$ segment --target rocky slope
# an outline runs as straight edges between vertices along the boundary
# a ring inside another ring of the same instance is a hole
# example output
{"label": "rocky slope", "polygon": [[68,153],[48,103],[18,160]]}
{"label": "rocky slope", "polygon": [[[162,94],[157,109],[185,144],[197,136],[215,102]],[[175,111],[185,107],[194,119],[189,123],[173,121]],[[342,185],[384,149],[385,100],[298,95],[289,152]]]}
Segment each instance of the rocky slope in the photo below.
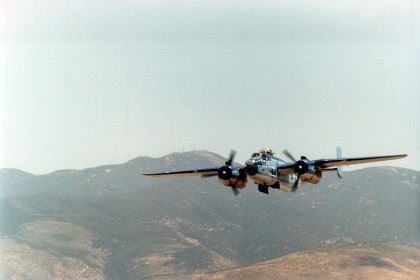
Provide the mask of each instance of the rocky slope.
{"label": "rocky slope", "polygon": [[[379,279],[419,279],[420,273],[420,250],[413,248],[396,244],[385,243],[372,245],[365,244],[355,245],[351,245],[293,253],[282,257],[240,268],[212,273],[191,275],[187,277],[183,276],[178,279],[205,280],[203,279],[213,280],[230,279],[228,280],[243,279],[264,279],[268,280],[273,279],[355,279],[370,279],[374,280]],[[171,277],[160,277],[156,279],[174,279],[172,275]]]}

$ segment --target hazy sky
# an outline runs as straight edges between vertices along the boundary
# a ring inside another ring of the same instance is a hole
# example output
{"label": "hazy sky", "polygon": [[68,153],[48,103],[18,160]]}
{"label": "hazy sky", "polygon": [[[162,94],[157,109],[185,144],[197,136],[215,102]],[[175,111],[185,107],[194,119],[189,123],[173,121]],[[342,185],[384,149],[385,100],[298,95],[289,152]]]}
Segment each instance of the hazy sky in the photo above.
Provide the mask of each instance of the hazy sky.
{"label": "hazy sky", "polygon": [[231,147],[238,152],[237,161],[243,161],[262,146],[268,146],[279,153],[286,148],[297,156],[304,155],[314,159],[334,157],[336,144],[343,145],[343,156],[359,156],[408,153],[410,158],[381,164],[399,166],[420,170],[420,1],[349,1],[196,1],[59,1],[55,0],[25,1],[0,1],[0,98],[1,167],[14,167],[36,174],[48,173],[58,169],[83,168],[106,164],[122,163],[138,156],[162,156],[172,152],[204,149],[228,156]]}

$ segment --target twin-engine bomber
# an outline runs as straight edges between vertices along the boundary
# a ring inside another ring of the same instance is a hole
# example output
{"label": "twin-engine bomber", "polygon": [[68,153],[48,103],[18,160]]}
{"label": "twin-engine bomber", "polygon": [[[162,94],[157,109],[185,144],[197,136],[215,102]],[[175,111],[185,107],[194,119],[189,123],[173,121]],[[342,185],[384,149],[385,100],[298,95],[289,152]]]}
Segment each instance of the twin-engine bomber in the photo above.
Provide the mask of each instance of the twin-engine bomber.
{"label": "twin-engine bomber", "polygon": [[236,196],[240,189],[246,188],[248,176],[258,186],[258,190],[263,193],[268,194],[268,188],[278,189],[287,192],[290,188],[293,193],[304,183],[318,184],[321,180],[323,172],[336,172],[339,178],[343,178],[343,170],[341,166],[398,159],[407,157],[407,154],[381,156],[363,157],[342,158],[341,148],[337,146],[337,157],[333,159],[327,159],[311,160],[303,156],[297,161],[289,151],[285,150],[282,153],[293,162],[287,162],[275,156],[270,148],[261,148],[259,152],[252,154],[251,158],[245,162],[245,166],[240,165],[238,166],[234,165],[234,159],[236,152],[232,150],[228,160],[220,167],[181,171],[146,174],[142,174],[151,177],[162,177],[195,176],[208,177],[217,176],[221,184],[231,188]]}

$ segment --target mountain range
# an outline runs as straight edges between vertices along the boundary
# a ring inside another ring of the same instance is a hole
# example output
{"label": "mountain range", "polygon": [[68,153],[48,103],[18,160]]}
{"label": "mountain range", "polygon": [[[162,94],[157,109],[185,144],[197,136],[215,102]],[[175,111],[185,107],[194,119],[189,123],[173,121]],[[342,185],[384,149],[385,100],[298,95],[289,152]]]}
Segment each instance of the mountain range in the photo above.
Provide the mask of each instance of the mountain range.
{"label": "mountain range", "polygon": [[218,166],[224,164],[225,158],[207,151],[193,151],[182,153],[175,153],[159,158],[140,157],[123,164],[103,166],[81,170],[61,170],[45,175],[37,176],[15,169],[0,169],[0,202],[1,210],[0,231],[1,265],[0,278],[33,279],[59,278],[120,279],[143,279],[167,276],[189,276],[218,271],[242,268],[282,256],[308,250],[341,250],[366,244],[370,246],[393,246],[400,253],[407,248],[418,258],[420,243],[420,172],[401,168],[387,167],[367,168],[345,173],[342,181],[328,173],[320,184],[302,186],[296,194],[271,190],[269,195],[259,193],[253,182],[236,197],[229,188],[220,184],[216,178],[182,178],[150,179],[141,174],[146,173]]}

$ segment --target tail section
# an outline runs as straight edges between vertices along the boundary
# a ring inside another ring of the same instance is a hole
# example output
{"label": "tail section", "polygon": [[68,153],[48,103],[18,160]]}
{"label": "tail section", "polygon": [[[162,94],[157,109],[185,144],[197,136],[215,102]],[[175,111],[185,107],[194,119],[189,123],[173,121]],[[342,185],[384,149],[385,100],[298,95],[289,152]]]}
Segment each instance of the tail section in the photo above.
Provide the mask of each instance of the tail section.
{"label": "tail section", "polygon": [[[340,179],[343,177],[343,170],[342,166],[338,166],[337,169],[337,174]],[[340,146],[337,146],[337,159],[342,159],[342,150]]]}

